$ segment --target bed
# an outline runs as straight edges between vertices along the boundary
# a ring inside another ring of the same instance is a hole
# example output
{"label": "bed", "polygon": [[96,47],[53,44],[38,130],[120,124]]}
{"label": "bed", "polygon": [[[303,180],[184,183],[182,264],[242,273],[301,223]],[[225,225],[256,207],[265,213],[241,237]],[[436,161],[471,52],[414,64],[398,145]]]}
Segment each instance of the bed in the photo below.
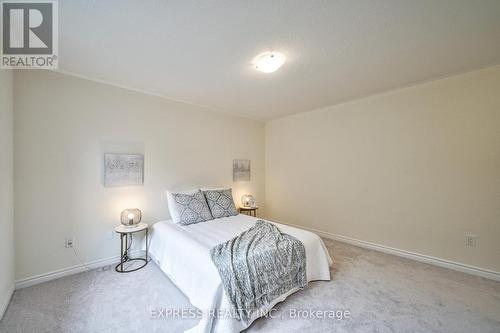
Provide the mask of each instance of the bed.
{"label": "bed", "polygon": [[[219,274],[210,257],[210,249],[240,234],[254,225],[258,218],[240,214],[235,216],[220,218],[205,222],[184,226],[174,223],[170,220],[157,222],[151,227],[150,255],[160,268],[188,298],[192,305],[199,309],[203,314],[199,324],[187,331],[200,333],[219,332],[229,333],[242,331],[250,325],[252,321],[256,319],[298,289],[292,290],[271,302],[252,317],[250,323],[245,324],[232,316],[214,315],[214,309],[219,314],[224,314],[226,310],[231,309],[231,305],[224,291]],[[321,238],[312,232],[269,221],[277,226],[282,232],[295,237],[303,243],[306,253],[306,268],[307,282],[315,280],[330,280],[329,266],[333,263]]]}

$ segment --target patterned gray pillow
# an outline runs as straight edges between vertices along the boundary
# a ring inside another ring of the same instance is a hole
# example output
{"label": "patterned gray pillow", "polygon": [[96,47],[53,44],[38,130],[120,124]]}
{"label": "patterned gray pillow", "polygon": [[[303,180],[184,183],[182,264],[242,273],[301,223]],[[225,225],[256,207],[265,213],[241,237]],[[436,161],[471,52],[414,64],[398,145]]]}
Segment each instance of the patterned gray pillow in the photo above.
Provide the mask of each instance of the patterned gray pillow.
{"label": "patterned gray pillow", "polygon": [[204,195],[201,191],[199,191],[192,194],[172,193],[173,198],[178,212],[180,217],[179,224],[186,225],[212,220],[213,218]]}
{"label": "patterned gray pillow", "polygon": [[209,206],[213,218],[217,218],[233,216],[238,215],[233,199],[231,189],[226,189],[222,190],[209,190],[203,191]]}

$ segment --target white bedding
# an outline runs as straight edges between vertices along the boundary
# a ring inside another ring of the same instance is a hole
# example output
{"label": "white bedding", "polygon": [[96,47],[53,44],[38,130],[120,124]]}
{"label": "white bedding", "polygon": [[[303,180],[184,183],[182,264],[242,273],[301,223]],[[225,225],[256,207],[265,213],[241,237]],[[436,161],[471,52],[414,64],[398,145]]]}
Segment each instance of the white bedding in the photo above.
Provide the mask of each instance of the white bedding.
{"label": "white bedding", "polygon": [[[240,214],[240,215],[184,226],[174,223],[170,220],[155,223],[152,227],[150,246],[150,255],[162,270],[190,300],[191,304],[204,313],[198,325],[188,331],[205,333],[214,332],[240,332],[247,327],[242,322],[230,317],[208,315],[209,311],[218,310],[228,310],[232,308],[228,298],[225,294],[221,280],[217,270],[210,257],[210,249],[216,245],[235,237],[255,224],[256,218]],[[304,244],[306,252],[306,268],[308,281],[319,280],[330,280],[329,266],[332,262],[324,244],[319,236],[308,231],[269,221],[274,224],[284,233],[290,234],[298,239]],[[298,290],[292,290],[286,295],[274,301],[260,313],[272,308],[276,304]]]}

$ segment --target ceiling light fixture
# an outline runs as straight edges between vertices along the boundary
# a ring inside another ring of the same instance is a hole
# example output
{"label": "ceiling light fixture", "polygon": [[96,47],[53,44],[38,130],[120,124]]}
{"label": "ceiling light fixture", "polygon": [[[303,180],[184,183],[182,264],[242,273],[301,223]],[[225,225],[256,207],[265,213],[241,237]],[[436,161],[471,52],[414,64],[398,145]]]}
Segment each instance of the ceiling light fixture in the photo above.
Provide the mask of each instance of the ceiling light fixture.
{"label": "ceiling light fixture", "polygon": [[256,69],[264,73],[270,73],[274,72],[280,68],[285,62],[286,59],[283,53],[273,51],[269,51],[261,54],[254,58],[252,62]]}

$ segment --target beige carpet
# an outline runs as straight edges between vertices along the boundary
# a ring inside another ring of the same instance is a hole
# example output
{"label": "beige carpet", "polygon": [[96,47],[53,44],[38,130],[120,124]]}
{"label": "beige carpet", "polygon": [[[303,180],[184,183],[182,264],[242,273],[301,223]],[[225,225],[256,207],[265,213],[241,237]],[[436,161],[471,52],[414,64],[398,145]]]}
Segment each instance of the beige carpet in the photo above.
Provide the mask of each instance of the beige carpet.
{"label": "beige carpet", "polygon": [[[277,306],[272,318],[259,319],[246,331],[253,332],[448,332],[500,332],[500,283],[445,269],[332,241],[325,240],[334,261],[332,269],[332,282],[311,282],[306,289],[295,294]],[[145,269],[129,274],[119,274],[110,269],[87,272],[16,291],[0,325],[0,332],[16,333],[43,332],[180,332],[195,325],[199,319],[152,318],[152,311],[158,309],[191,309],[192,307],[183,295],[152,262]],[[295,310],[302,310],[302,316],[321,309],[326,317],[337,311],[350,311],[350,318],[341,320],[333,318],[292,318]]]}

